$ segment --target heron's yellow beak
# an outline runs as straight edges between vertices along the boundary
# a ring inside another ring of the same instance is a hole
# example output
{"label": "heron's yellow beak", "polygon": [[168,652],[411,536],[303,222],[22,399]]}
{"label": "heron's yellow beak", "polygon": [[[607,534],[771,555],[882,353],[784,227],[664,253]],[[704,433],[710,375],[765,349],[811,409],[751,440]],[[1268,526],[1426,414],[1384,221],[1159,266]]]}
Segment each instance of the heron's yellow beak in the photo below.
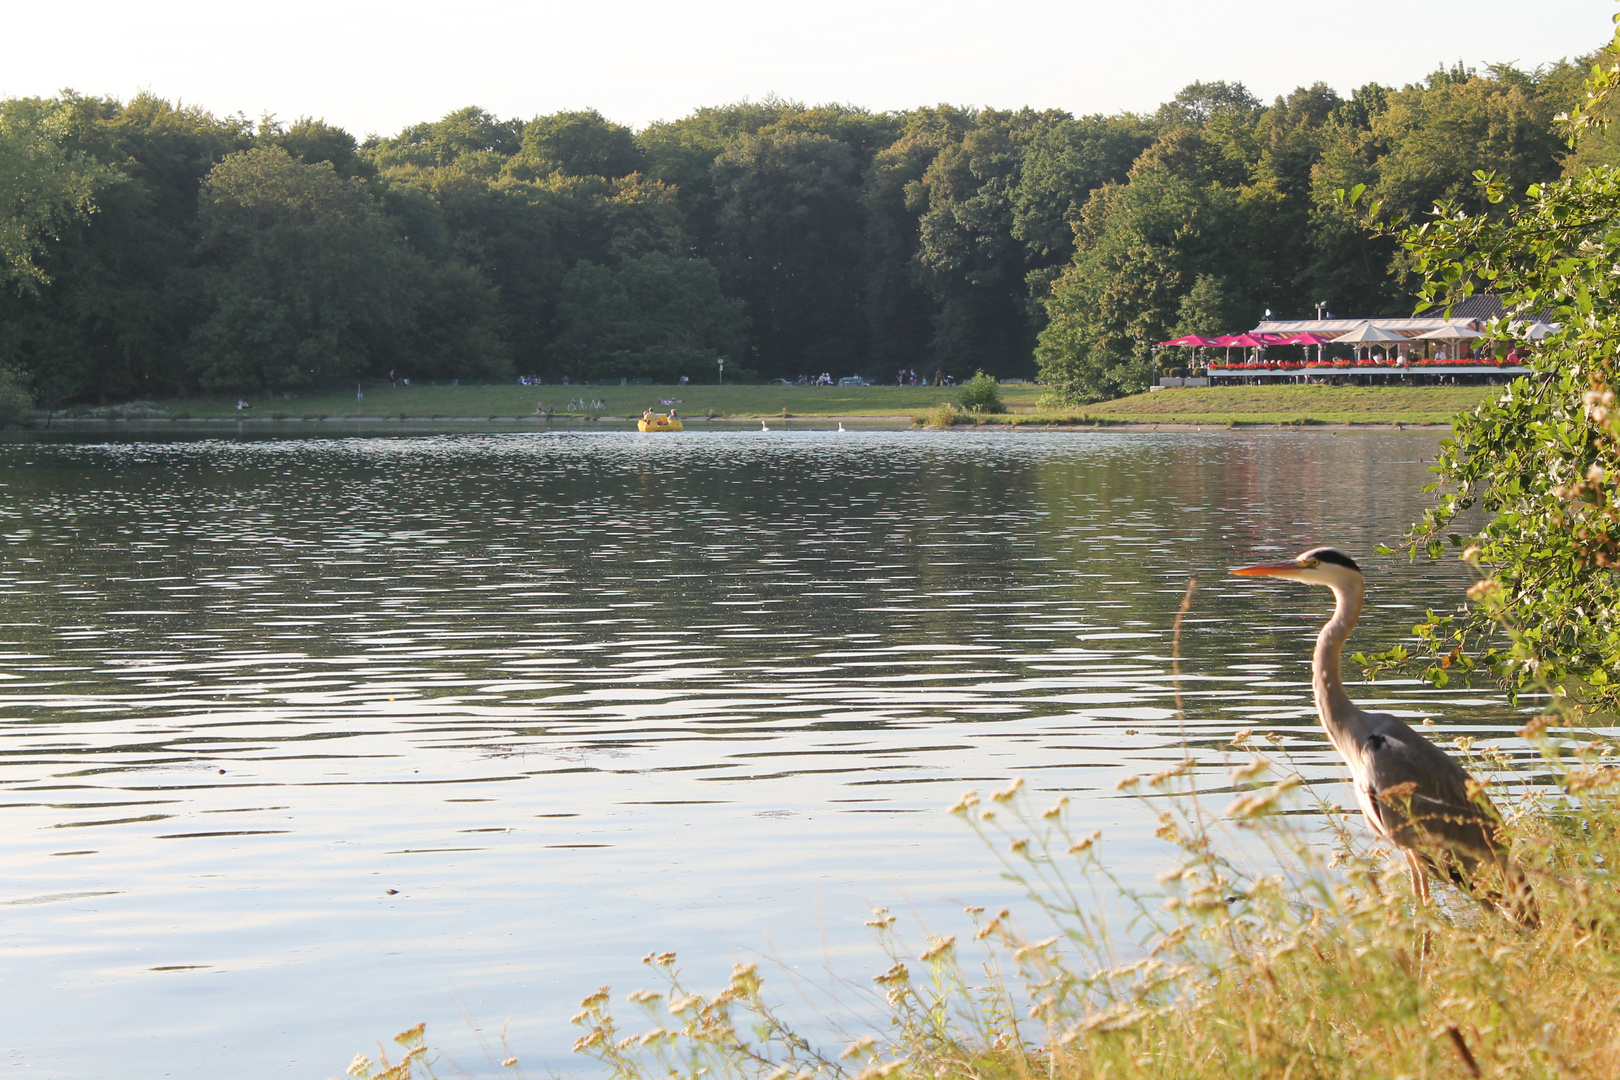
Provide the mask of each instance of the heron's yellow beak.
{"label": "heron's yellow beak", "polygon": [[1232,569],[1231,574],[1238,576],[1270,576],[1288,578],[1298,578],[1303,569],[1297,561],[1289,561],[1254,565]]}

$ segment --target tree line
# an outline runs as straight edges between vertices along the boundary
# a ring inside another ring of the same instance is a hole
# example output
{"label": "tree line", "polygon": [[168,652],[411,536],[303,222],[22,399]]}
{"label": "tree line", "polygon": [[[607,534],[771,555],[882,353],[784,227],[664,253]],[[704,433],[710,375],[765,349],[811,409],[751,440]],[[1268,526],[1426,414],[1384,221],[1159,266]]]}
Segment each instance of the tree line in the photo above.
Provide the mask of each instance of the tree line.
{"label": "tree line", "polygon": [[1369,84],[1345,99],[1320,82],[1263,104],[1238,83],[1193,83],[1151,114],[1075,116],[1056,110],[933,107],[888,113],[770,99],[709,108],[635,132],[590,110],[504,120],[475,107],[364,142],[318,119],[248,121],[142,94],[127,101],[73,94],[0,100],[0,362],[22,372],[42,402],[287,390],[391,372],[416,378],[709,378],[723,354],[728,377],[792,377],[826,371],[885,380],[898,370],[1045,378],[1058,396],[1078,403],[1142,389],[1155,374],[1151,343],[1185,333],[1249,328],[1268,307],[1280,317],[1308,317],[1319,300],[1341,314],[1409,313],[1417,284],[1397,244],[1364,228],[1334,193],[1361,183],[1392,215],[1416,218],[1447,197],[1480,211],[1472,174],[1486,169],[1522,187],[1620,159],[1613,140],[1595,139],[1569,152],[1553,120],[1577,101],[1589,58],[1534,69],[1445,67],[1402,89]]}

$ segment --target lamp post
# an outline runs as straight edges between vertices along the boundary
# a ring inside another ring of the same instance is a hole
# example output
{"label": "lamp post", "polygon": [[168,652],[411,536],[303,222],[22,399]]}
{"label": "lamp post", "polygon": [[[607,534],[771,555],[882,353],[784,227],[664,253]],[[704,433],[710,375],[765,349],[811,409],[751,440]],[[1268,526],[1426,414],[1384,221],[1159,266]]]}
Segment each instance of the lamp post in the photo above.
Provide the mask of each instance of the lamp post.
{"label": "lamp post", "polygon": [[723,385],[723,379],[724,367],[726,358],[724,356],[720,356],[717,360],[719,376],[719,385]]}
{"label": "lamp post", "polygon": [[1327,305],[1328,301],[1320,301],[1315,304],[1317,320],[1321,322],[1324,318],[1324,311]]}

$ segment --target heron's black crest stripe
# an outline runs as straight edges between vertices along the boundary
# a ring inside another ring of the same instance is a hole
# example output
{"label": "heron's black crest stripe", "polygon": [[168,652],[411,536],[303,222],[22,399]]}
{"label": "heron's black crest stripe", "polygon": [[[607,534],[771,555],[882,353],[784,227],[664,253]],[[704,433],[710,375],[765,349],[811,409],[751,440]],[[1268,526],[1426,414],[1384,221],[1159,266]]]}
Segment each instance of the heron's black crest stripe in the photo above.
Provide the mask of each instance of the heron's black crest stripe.
{"label": "heron's black crest stripe", "polygon": [[1375,751],[1381,750],[1385,745],[1387,740],[1381,733],[1375,733],[1368,736],[1366,742],[1368,747]]}
{"label": "heron's black crest stripe", "polygon": [[1311,556],[1320,562],[1336,564],[1360,572],[1360,568],[1353,559],[1338,549],[1329,547],[1318,549],[1312,552]]}

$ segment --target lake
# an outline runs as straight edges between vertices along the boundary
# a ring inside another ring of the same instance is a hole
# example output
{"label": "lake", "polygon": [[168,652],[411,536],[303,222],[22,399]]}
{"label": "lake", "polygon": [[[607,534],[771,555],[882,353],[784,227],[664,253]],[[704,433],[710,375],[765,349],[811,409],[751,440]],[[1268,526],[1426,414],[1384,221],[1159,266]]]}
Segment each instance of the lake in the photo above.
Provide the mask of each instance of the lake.
{"label": "lake", "polygon": [[[1331,541],[1363,560],[1371,601],[1352,647],[1387,648],[1429,607],[1454,607],[1468,581],[1462,567],[1372,556],[1421,512],[1435,432],[1106,433],[859,431],[495,434],[312,438],[119,432],[0,442],[0,845],[0,976],[7,991],[0,1060],[40,1076],[340,1075],[352,1056],[420,1020],[446,1059],[475,1076],[499,1071],[501,1027],[528,1074],[592,1068],[568,1053],[577,1001],[606,982],[621,993],[649,984],[640,957],[673,948],[693,985],[716,990],[734,961],[761,959],[768,987],[861,983],[887,966],[864,925],[874,904],[895,908],[914,939],[967,927],[960,905],[1015,902],[992,856],[946,806],[1022,776],[1040,806],[1065,793],[1123,878],[1145,889],[1170,861],[1149,814],[1114,783],[1182,757],[1168,633],[1191,574],[1200,579],[1182,639],[1185,731],[1212,787],[1225,782],[1220,748],[1237,728],[1276,729],[1321,794],[1351,802],[1308,699],[1309,642],[1332,602],[1324,589],[1224,577],[1225,569]],[[1523,721],[1493,692],[1382,681],[1352,694],[1455,734],[1507,735]]]}

